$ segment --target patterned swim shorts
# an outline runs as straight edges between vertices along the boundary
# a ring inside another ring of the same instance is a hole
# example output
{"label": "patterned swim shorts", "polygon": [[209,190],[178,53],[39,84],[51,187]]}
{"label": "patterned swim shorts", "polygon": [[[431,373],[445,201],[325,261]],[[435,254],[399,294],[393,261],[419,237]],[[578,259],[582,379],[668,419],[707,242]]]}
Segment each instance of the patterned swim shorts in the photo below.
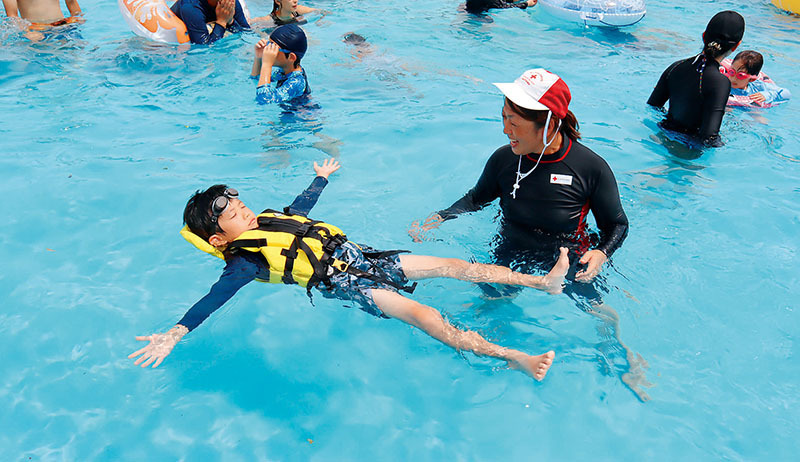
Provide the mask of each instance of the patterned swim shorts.
{"label": "patterned swim shorts", "polygon": [[[330,288],[324,284],[317,286],[324,297],[357,302],[363,311],[378,317],[387,318],[375,303],[372,296],[372,288],[384,289],[398,292],[397,288],[385,282],[381,282],[341,272],[337,272],[330,277]],[[408,281],[402,269],[399,257],[396,253],[390,255],[373,257],[367,257],[363,253],[379,253],[375,249],[348,241],[343,244],[334,252],[333,256],[362,271],[385,277],[389,281],[399,286],[407,285]]]}

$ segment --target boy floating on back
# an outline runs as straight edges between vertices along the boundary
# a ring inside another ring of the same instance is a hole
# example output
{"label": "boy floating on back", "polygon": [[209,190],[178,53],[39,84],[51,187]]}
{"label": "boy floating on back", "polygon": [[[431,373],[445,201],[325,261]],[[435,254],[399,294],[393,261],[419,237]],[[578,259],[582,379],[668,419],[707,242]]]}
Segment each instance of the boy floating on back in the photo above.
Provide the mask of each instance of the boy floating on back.
{"label": "boy floating on back", "polygon": [[566,248],[560,248],[560,257],[550,273],[544,276],[521,274],[500,266],[466,262],[462,260],[405,254],[401,251],[380,251],[349,241],[338,227],[306,218],[328,181],[327,177],[340,167],[334,159],[328,159],[321,166],[313,163],[317,176],[306,190],[281,212],[267,210],[257,215],[238,199],[238,192],[224,185],[216,185],[191,197],[184,211],[185,228],[180,233],[199,249],[225,260],[226,266],[217,283],[168,332],[136,337],[150,343],[128,357],[139,357],[134,364],[157,367],[180,340],[226,302],[242,287],[254,279],[263,282],[297,284],[309,290],[316,288],[326,297],[357,302],[363,311],[382,318],[396,318],[422,330],[432,337],[454,348],[506,360],[511,368],[520,370],[540,381],[544,378],[555,356],[553,351],[534,356],[490,343],[476,332],[460,330],[444,319],[439,311],[405,297],[399,291],[413,292],[414,286],[406,286],[409,280],[444,277],[474,282],[499,283],[532,287],[559,294],[569,265]]}

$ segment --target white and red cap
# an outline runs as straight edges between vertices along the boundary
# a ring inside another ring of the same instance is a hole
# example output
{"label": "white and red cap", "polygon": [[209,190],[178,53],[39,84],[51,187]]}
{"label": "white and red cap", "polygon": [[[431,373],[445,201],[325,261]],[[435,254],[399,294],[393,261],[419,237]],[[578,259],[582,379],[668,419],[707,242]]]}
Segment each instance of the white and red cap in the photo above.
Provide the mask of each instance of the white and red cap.
{"label": "white and red cap", "polygon": [[541,68],[526,71],[512,83],[494,83],[508,99],[523,108],[534,110],[550,110],[558,119],[562,119],[566,116],[571,98],[571,94],[567,85],[559,76]]}

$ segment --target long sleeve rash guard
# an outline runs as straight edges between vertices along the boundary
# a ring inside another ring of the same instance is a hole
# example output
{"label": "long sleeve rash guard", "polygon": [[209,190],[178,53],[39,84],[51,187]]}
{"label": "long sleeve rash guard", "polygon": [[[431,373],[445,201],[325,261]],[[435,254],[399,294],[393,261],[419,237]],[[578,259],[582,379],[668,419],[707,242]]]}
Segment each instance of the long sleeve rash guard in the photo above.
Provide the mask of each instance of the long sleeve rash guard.
{"label": "long sleeve rash guard", "polygon": [[701,65],[702,55],[675,62],[669,66],[662,74],[647,102],[650,105],[661,108],[669,101],[669,106],[664,128],[695,136],[704,144],[718,146],[722,144],[719,137],[719,131],[723,118],[731,87],[730,80],[719,72],[717,63],[709,59],[701,74],[698,70]]}
{"label": "long sleeve rash guard", "polygon": [[[565,137],[561,147],[557,153],[543,156],[539,166],[527,177],[521,181],[515,199],[511,195],[515,181],[519,157],[513,153],[509,144],[495,151],[488,161],[476,185],[460,199],[448,208],[438,212],[445,220],[455,218],[458,214],[479,210],[499,197],[503,223],[502,236],[518,242],[532,241],[543,234],[565,237],[571,242],[581,242],[586,236],[586,220],[589,210],[593,213],[600,230],[600,241],[597,248],[609,256],[621,245],[628,232],[628,220],[622,207],[615,177],[607,163],[599,156],[578,142]],[[528,172],[536,163],[536,155],[527,155],[522,158],[522,172]]]}
{"label": "long sleeve rash guard", "polygon": [[[207,28],[207,24],[216,21],[216,10],[208,4],[207,0],[178,0],[172,5],[171,10],[177,17],[183,21],[186,26],[191,42],[195,44],[209,44],[221,39],[224,35],[226,28],[214,23],[213,30],[209,33]],[[227,29],[228,31],[236,33],[250,28],[242,7],[239,1],[237,0],[235,4],[235,10],[232,24]]]}
{"label": "long sleeve rash guard", "polygon": [[[194,329],[231,298],[237,291],[257,277],[269,280],[269,270],[264,260],[255,254],[243,252],[230,258],[217,282],[211,288],[209,293],[192,306],[177,324],[185,326],[190,332]],[[307,216],[317,201],[328,180],[318,176],[304,192],[300,194],[285,211],[290,214]]]}

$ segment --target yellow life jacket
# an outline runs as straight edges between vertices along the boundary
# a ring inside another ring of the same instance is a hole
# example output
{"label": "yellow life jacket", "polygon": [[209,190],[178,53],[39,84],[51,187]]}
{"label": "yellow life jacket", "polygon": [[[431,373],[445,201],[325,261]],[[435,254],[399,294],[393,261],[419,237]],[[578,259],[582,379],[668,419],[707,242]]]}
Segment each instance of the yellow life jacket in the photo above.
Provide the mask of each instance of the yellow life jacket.
{"label": "yellow life jacket", "polygon": [[[256,279],[260,282],[294,284],[310,288],[321,282],[327,281],[330,266],[340,271],[347,271],[349,264],[331,257],[333,251],[348,239],[338,227],[299,215],[290,215],[271,210],[267,210],[257,216],[259,228],[244,232],[227,246],[234,253],[240,250],[263,254],[270,271],[269,279]],[[184,226],[180,233],[184,238],[201,250],[224,260],[224,254]]]}
{"label": "yellow life jacket", "polygon": [[[273,210],[266,210],[257,216],[259,228],[245,232],[228,245],[232,253],[242,250],[263,255],[269,267],[269,279],[256,278],[259,282],[272,283],[297,284],[309,290],[320,283],[328,283],[332,271],[345,272],[354,276],[384,283],[401,290],[412,293],[416,286],[416,282],[409,286],[396,283],[382,274],[373,274],[351,267],[348,263],[332,257],[335,250],[348,239],[338,227],[299,215],[284,214]],[[200,250],[224,260],[225,254],[192,232],[185,225],[180,233],[184,238]],[[380,252],[364,252],[365,256],[377,257],[406,252],[396,250]]]}

